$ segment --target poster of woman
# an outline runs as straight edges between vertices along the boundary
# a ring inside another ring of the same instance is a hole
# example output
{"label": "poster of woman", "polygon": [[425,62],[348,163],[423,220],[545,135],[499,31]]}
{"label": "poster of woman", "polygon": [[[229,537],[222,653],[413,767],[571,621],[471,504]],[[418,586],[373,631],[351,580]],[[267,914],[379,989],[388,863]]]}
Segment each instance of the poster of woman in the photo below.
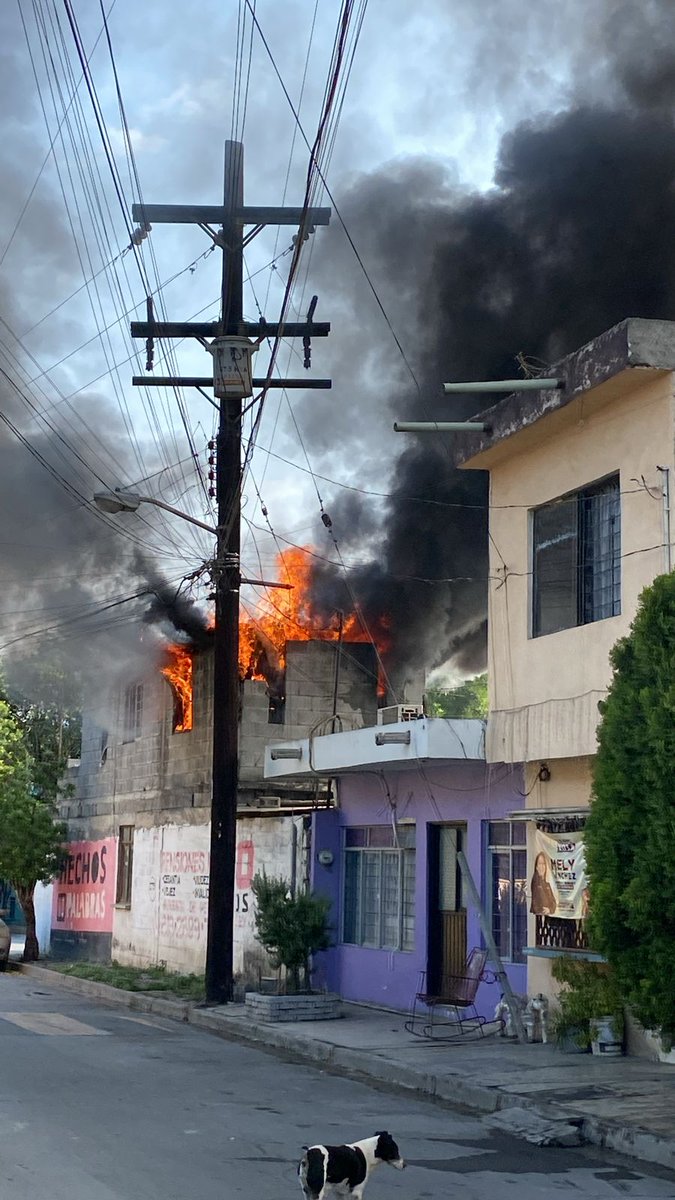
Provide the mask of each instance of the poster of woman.
{"label": "poster of woman", "polygon": [[537,916],[553,916],[564,919],[579,920],[586,918],[588,909],[588,881],[586,873],[583,833],[577,831],[552,835],[537,828],[535,836],[536,855],[531,883],[531,902],[530,911]]}
{"label": "poster of woman", "polygon": [[550,883],[550,861],[545,851],[540,851],[535,857],[534,871],[531,882],[531,899],[530,912],[538,916],[550,916],[555,915],[557,907],[557,898]]}

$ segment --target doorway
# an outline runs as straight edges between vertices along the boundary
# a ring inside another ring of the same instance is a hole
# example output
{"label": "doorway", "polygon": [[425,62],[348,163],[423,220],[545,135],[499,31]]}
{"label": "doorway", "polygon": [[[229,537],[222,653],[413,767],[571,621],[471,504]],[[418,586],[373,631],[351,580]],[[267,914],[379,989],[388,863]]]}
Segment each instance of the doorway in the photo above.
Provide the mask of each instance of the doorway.
{"label": "doorway", "polygon": [[428,921],[427,986],[431,991],[441,991],[444,979],[451,975],[464,975],[467,952],[467,918],[461,873],[457,856],[464,849],[466,838],[466,824],[433,824],[428,827]]}

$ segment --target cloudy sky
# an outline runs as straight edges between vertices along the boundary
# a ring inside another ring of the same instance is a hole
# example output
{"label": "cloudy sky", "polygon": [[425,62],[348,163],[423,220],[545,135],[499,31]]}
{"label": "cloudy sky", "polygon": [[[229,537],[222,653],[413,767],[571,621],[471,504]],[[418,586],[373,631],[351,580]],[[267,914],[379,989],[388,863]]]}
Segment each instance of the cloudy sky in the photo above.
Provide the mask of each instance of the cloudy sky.
{"label": "cloudy sky", "polygon": [[[424,272],[433,273],[435,216],[464,199],[494,196],[495,164],[503,137],[523,122],[538,123],[582,103],[626,103],[625,60],[638,70],[658,52],[666,5],[652,0],[637,7],[626,0],[540,0],[536,5],[515,0],[371,0],[354,6],[347,85],[327,180],[369,274],[368,283],[337,220],[317,232],[304,252],[292,306],[302,316],[314,291],[320,296],[316,319],[332,321],[331,339],[313,344],[313,374],[333,376],[333,392],[270,393],[258,434],[244,510],[245,571],[272,570],[276,548],[259,505],[262,496],[277,537],[334,553],[320,523],[317,490],[307,468],[353,488],[386,493],[395,483],[402,446],[391,428],[393,416],[412,412],[410,368],[425,389],[424,404],[436,404],[435,356],[427,357],[436,294],[425,291]],[[209,550],[209,537],[148,510],[121,535],[83,511],[82,497],[102,486],[136,485],[209,520],[213,515],[195,469],[185,428],[204,472],[216,413],[199,392],[185,392],[182,411],[173,393],[132,389],[131,374],[144,371],[143,347],[130,342],[127,321],[145,316],[146,283],[137,268],[77,55],[67,9],[74,15],[117,167],[125,205],[134,198],[109,50],[98,0],[7,0],[0,9],[0,94],[2,105],[0,236],[0,385],[12,425],[0,431],[5,483],[0,486],[7,536],[2,546],[6,625],[22,636],[34,627],[78,615],[92,599],[118,599],[138,581],[137,553],[150,557],[172,581],[195,569]],[[245,142],[247,202],[301,204],[308,154],[272,62],[245,2],[222,0],[166,4],[166,0],[103,0],[143,196],[149,202],[217,203],[221,198],[223,141],[234,134]],[[255,12],[267,45],[310,142],[315,135],[342,5],[335,0],[256,0]],[[145,270],[170,320],[216,317],[220,267],[200,229],[156,225],[142,251]],[[319,479],[318,488],[350,563],[376,558],[387,510],[381,499],[351,492]],[[276,319],[289,263],[290,230],[261,232],[246,254],[245,314]],[[177,345],[173,362],[182,374],[209,373],[209,359],[198,343]],[[302,374],[296,348],[286,348],[278,357],[282,373]],[[18,440],[17,429],[43,457],[41,462]],[[393,331],[372,294],[375,288]]]}

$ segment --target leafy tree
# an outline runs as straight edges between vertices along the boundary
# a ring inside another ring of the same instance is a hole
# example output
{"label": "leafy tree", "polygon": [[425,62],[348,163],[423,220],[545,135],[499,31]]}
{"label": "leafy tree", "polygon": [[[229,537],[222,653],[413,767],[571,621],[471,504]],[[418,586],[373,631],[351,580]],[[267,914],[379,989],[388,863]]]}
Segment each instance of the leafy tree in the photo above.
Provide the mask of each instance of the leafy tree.
{"label": "leafy tree", "polygon": [[38,882],[48,883],[59,868],[66,831],[65,825],[55,822],[55,800],[39,784],[40,773],[36,768],[19,721],[6,701],[0,699],[0,876],[8,880],[16,891],[26,919],[26,938],[23,959],[29,962],[40,958],[35,925],[34,890]]}
{"label": "leafy tree", "polygon": [[675,804],[673,798],[673,774],[675,766],[675,574],[661,576],[643,592],[629,635],[617,643],[612,652],[613,680],[602,711],[594,773],[593,802],[586,828],[586,848],[590,885],[589,929],[593,943],[612,965],[625,998],[646,1028],[661,1028],[665,1044],[670,1044],[675,1034]]}
{"label": "leafy tree", "polygon": [[24,731],[29,749],[34,761],[36,776],[33,780],[43,793],[55,800],[68,758],[79,757],[81,742],[81,711],[80,682],[67,660],[54,648],[50,653],[14,659],[7,664],[7,685],[0,691],[10,703]]}
{"label": "leafy tree", "polygon": [[264,872],[255,876],[252,882],[252,890],[256,900],[255,924],[257,938],[266,950],[274,967],[284,966],[290,975],[293,991],[300,991],[302,970],[304,985],[308,989],[310,979],[309,958],[312,953],[329,948],[330,942],[328,920],[330,899],[310,893],[303,893],[293,896],[289,882],[282,878],[270,878]]}
{"label": "leafy tree", "polygon": [[474,678],[468,679],[453,689],[446,689],[438,687],[428,687],[426,693],[426,708],[430,716],[450,718],[486,718],[488,713],[487,674],[485,673]]}

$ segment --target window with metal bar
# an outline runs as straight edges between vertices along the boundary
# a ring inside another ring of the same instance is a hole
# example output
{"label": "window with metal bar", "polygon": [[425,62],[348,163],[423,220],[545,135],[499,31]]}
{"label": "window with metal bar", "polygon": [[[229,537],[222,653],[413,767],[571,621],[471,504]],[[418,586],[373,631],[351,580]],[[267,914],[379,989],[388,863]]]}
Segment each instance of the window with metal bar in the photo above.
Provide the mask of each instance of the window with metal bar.
{"label": "window with metal bar", "polygon": [[492,934],[501,957],[506,961],[525,962],[523,950],[527,943],[526,852],[526,827],[524,822],[499,821],[487,823],[487,857],[488,905]]}
{"label": "window with metal bar", "polygon": [[132,886],[134,825],[129,825],[119,826],[118,859],[117,874],[116,903],[125,906],[131,906]]}
{"label": "window with metal bar", "polygon": [[123,735],[124,742],[131,742],[140,736],[142,728],[143,706],[143,683],[133,683],[125,688],[124,695],[124,709],[123,718],[124,722]]}
{"label": "window with metal bar", "polygon": [[399,825],[395,834],[391,826],[353,827],[345,830],[344,847],[344,881],[342,933],[344,942],[364,946],[409,951],[414,950],[415,910],[414,894],[415,884],[415,825]]}
{"label": "window with metal bar", "polygon": [[532,635],[536,637],[618,615],[621,610],[621,522],[619,476],[617,475],[534,510],[532,515],[533,575],[532,602]]}

